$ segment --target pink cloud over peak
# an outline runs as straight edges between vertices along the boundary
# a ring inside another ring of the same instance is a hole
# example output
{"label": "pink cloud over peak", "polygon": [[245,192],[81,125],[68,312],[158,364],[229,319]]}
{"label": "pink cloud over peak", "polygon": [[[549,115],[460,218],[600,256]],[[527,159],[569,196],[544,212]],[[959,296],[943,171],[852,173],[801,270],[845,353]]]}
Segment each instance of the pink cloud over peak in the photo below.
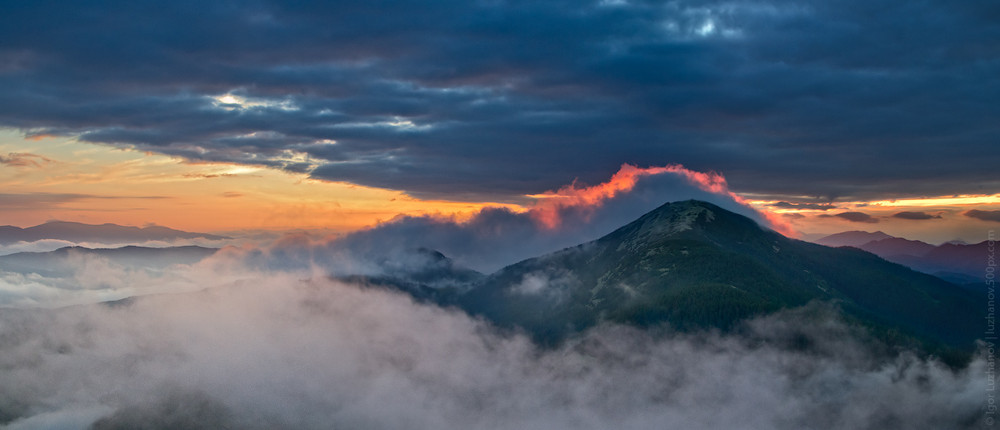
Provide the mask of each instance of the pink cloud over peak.
{"label": "pink cloud over peak", "polygon": [[[680,164],[673,164],[643,168],[625,163],[608,181],[592,186],[580,187],[574,182],[555,191],[551,191],[529,196],[539,200],[537,205],[530,210],[531,217],[548,229],[557,229],[562,223],[562,217],[567,209],[590,210],[602,206],[604,202],[621,194],[631,192],[641,178],[660,175],[677,175],[703,191],[728,197],[740,205],[753,209],[747,200],[729,190],[728,183],[723,175],[714,171],[702,172],[689,169]],[[799,234],[776,214],[764,210],[754,209],[764,217],[773,229],[787,236],[795,237]]]}

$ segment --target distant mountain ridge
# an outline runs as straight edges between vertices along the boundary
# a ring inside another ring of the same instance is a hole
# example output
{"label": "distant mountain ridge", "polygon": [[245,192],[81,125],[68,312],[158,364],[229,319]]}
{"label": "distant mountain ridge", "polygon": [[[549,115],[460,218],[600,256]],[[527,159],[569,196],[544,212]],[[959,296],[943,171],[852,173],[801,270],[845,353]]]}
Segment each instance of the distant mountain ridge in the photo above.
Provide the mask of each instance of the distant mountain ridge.
{"label": "distant mountain ridge", "polygon": [[79,257],[99,257],[126,267],[138,268],[161,269],[178,264],[194,264],[214,254],[218,249],[195,246],[186,246],[157,248],[133,246],[126,246],[118,248],[99,248],[95,249],[73,246],[47,252],[23,252],[0,256],[0,271],[20,273],[33,273],[45,276],[67,276],[79,268],[79,263],[72,259]]}
{"label": "distant mountain ridge", "polygon": [[912,240],[891,236],[880,231],[875,232],[849,231],[831,235],[817,240],[816,243],[831,246],[850,246],[870,252],[890,261],[901,264],[919,271],[937,276],[958,284],[970,284],[981,280],[985,273],[988,241],[972,244],[949,242],[937,246],[916,240]]}
{"label": "distant mountain ridge", "polygon": [[227,237],[202,233],[188,232],[160,226],[139,227],[118,225],[109,223],[97,225],[62,221],[54,221],[27,228],[22,228],[14,226],[0,226],[0,244],[9,244],[19,242],[33,242],[45,239],[53,239],[74,242],[125,243],[137,243],[160,240],[192,239],[199,238],[214,240],[228,239]]}

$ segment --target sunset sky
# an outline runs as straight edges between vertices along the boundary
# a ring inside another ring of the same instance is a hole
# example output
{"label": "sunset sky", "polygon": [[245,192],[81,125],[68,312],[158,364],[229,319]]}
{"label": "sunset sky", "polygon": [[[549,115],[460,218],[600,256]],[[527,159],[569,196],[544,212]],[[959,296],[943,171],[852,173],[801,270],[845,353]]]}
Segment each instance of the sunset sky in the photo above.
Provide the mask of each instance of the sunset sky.
{"label": "sunset sky", "polygon": [[681,175],[698,188],[732,194],[787,226],[789,234],[807,238],[847,230],[877,231],[937,243],[954,239],[979,242],[1000,225],[1000,29],[996,2],[652,2],[628,0],[581,2],[459,1],[426,2],[338,2],[290,5],[277,2],[28,2],[5,5],[0,18],[0,225],[30,226],[52,220],[138,225],[155,224],[196,231],[314,229],[345,233],[408,213],[463,217],[489,205],[542,214],[552,201],[602,205],[601,193],[629,193],[634,176]]}

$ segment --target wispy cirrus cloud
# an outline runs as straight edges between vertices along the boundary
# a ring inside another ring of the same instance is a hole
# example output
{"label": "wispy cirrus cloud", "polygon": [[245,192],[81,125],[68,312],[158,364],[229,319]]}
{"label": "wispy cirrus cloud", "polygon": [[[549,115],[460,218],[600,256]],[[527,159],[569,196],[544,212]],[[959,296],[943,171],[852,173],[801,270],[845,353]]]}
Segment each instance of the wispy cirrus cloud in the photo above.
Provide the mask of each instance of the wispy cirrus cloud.
{"label": "wispy cirrus cloud", "polygon": [[55,160],[44,156],[30,153],[9,153],[5,155],[0,154],[0,165],[12,167],[27,167],[38,168],[50,164],[55,163]]}

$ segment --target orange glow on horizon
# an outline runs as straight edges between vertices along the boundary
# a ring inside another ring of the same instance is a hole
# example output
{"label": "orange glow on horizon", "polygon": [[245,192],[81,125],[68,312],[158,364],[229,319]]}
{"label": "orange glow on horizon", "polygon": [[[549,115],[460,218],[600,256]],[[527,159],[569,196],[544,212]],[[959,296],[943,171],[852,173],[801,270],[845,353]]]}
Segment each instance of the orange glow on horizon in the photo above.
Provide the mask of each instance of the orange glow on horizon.
{"label": "orange glow on horizon", "polygon": [[22,160],[0,166],[0,186],[13,197],[0,204],[0,225],[34,226],[53,219],[94,224],[112,223],[137,226],[156,224],[189,231],[218,232],[245,230],[319,229],[346,232],[372,226],[402,214],[443,216],[463,220],[487,206],[502,206],[524,211],[520,206],[486,202],[459,202],[417,199],[397,191],[310,179],[306,176],[267,168],[226,163],[190,162],[180,158],[77,142],[71,139],[49,138],[30,140],[16,132],[0,130],[0,154],[18,154]]}
{"label": "orange glow on horizon", "polygon": [[889,200],[872,201],[867,203],[870,206],[893,207],[925,207],[948,206],[992,205],[1000,204],[1000,194],[995,194],[991,195],[969,195],[947,196],[924,198]]}

